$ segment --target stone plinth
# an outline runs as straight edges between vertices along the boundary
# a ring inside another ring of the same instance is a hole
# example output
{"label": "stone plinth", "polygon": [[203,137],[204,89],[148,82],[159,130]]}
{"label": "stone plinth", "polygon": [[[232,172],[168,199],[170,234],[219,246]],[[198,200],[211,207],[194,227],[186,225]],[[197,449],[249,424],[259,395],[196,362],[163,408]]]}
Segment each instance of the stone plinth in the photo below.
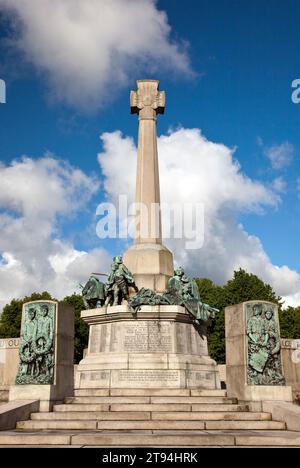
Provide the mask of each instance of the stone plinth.
{"label": "stone plinth", "polygon": [[226,347],[226,384],[227,392],[229,397],[236,397],[241,401],[252,401],[273,400],[292,401],[292,396],[291,386],[283,385],[250,385],[248,382],[247,372],[248,366],[247,343],[247,321],[246,308],[247,304],[269,304],[276,307],[276,305],[263,301],[250,301],[225,308],[225,325]]}
{"label": "stone plinth", "polygon": [[159,293],[163,293],[167,289],[168,281],[174,274],[173,255],[166,247],[161,244],[135,244],[125,252],[123,257],[124,263],[134,276],[136,284],[140,290],[141,287],[151,289]]}
{"label": "stone plinth", "polygon": [[218,389],[220,385],[216,363],[208,356],[207,343],[206,337],[200,335],[194,326],[189,315],[182,306],[142,306],[140,311],[134,316],[129,308],[125,305],[117,306],[83,311],[81,315],[83,319],[90,326],[88,351],[85,357],[79,364],[77,369],[76,388],[201,388]]}
{"label": "stone plinth", "polygon": [[281,339],[281,348],[282,362],[284,373],[286,379],[287,385],[291,385],[294,400],[300,401],[300,339]]}
{"label": "stone plinth", "polygon": [[[58,303],[54,301],[34,301],[23,305],[21,336],[23,336],[24,328],[24,312],[26,306],[34,307],[38,310],[41,304],[54,304],[54,320],[53,341],[54,345],[53,368],[53,378],[51,384],[18,384],[10,386],[9,401],[24,400],[40,400],[40,411],[50,411],[55,403],[62,402],[66,396],[72,396],[74,391],[74,309],[72,306]],[[37,371],[35,367],[33,374]]]}

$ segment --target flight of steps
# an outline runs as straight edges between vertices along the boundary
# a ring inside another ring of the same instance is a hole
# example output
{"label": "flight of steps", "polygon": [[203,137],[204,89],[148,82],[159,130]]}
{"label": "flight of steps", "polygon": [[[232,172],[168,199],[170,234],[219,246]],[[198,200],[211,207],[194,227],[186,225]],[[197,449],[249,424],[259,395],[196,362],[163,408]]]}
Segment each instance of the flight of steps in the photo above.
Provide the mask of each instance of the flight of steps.
{"label": "flight of steps", "polygon": [[52,445],[81,447],[85,446],[112,447],[168,447],[231,446],[300,446],[300,432],[286,431],[284,422],[272,421],[270,413],[248,411],[249,407],[227,397],[225,390],[123,389],[77,389],[74,397],[66,398],[64,404],[55,405],[51,413],[31,413],[31,420],[18,422],[16,430],[7,432],[0,432],[0,446],[15,445],[54,446]]}

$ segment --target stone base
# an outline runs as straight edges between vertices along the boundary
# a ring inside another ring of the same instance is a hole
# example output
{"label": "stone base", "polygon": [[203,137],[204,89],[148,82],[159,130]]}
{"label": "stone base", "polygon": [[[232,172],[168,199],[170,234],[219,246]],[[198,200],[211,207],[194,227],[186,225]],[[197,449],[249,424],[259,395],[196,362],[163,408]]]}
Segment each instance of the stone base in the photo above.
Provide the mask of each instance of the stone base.
{"label": "stone base", "polygon": [[135,244],[125,252],[123,257],[124,263],[134,276],[138,288],[148,288],[160,293],[164,292],[167,287],[169,278],[174,275],[173,257],[171,252],[167,248],[160,244]]}
{"label": "stone base", "polygon": [[63,390],[58,388],[56,385],[11,385],[9,393],[9,401],[11,402],[21,400],[40,400],[40,412],[48,412],[52,410],[54,404],[62,403],[66,395],[67,396],[73,396],[73,386],[70,387],[69,392],[66,387]]}
{"label": "stone base", "polygon": [[78,365],[75,384],[76,388],[192,388],[219,389],[220,383],[217,365],[208,355],[206,336],[201,336],[191,320],[190,316],[182,306],[142,306],[135,319],[127,306],[117,306],[105,308],[83,311],[81,316],[90,325],[89,344],[86,356]]}
{"label": "stone base", "polygon": [[[292,391],[290,386],[272,385],[249,385],[247,378],[247,353],[246,316],[244,306],[246,303],[230,306],[225,309],[225,325],[226,347],[226,383],[227,393],[229,397],[236,397],[239,401],[248,402],[255,402],[269,400],[292,401]],[[261,301],[248,301],[250,302],[263,302]]]}
{"label": "stone base", "polygon": [[245,386],[239,394],[235,395],[241,401],[246,401],[244,402],[253,401],[277,401],[292,402],[292,390],[290,386]]}

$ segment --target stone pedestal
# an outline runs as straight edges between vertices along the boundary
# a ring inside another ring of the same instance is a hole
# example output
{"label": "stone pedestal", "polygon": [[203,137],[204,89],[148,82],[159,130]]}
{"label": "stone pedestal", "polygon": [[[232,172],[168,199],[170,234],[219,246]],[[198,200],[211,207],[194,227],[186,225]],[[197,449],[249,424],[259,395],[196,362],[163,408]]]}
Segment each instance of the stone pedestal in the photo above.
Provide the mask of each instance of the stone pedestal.
{"label": "stone pedestal", "polygon": [[293,399],[300,402],[300,339],[281,339],[282,355],[282,362],[284,373],[286,380],[287,384],[292,387]]}
{"label": "stone pedestal", "polygon": [[126,266],[134,276],[136,284],[140,290],[142,287],[154,290],[158,293],[163,293],[167,289],[168,281],[174,274],[173,257],[172,253],[167,248],[161,244],[135,244],[124,253],[123,259]]}
{"label": "stone pedestal", "polygon": [[83,319],[89,326],[89,344],[86,356],[78,365],[75,388],[196,388],[219,389],[220,385],[216,363],[208,355],[206,336],[201,336],[194,326],[189,315],[182,306],[142,306],[140,311],[134,316],[129,308],[125,305],[117,306],[83,311],[81,315]]}
{"label": "stone pedestal", "polygon": [[[10,386],[9,401],[22,400],[40,400],[40,411],[47,412],[52,409],[53,404],[61,402],[67,396],[72,396],[74,392],[74,307],[68,305],[58,303],[54,301],[35,301],[30,303],[24,304],[22,315],[21,342],[22,347],[22,337],[24,333],[24,326],[25,308],[29,306],[37,310],[37,315],[42,305],[46,304],[52,307],[54,318],[53,341],[54,345],[53,362],[53,374],[52,383],[46,384],[18,384]],[[35,338],[38,339],[38,334]]]}
{"label": "stone pedestal", "polygon": [[249,301],[225,308],[225,325],[226,347],[226,382],[227,392],[229,397],[236,397],[241,401],[254,401],[273,400],[292,401],[292,392],[290,386],[282,385],[253,385],[249,384],[249,380],[247,374],[248,364],[247,339],[247,304],[269,304],[275,308],[277,317],[274,318],[278,321],[278,316],[277,305],[263,301]]}

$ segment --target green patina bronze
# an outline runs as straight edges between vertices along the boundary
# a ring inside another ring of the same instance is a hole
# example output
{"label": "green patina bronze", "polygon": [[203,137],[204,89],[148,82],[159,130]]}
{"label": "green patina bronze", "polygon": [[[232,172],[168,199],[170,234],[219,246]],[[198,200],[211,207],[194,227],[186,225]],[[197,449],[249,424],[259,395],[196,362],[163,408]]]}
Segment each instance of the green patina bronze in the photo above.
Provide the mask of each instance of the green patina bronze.
{"label": "green patina bronze", "polygon": [[105,284],[98,280],[98,278],[92,274],[88,281],[82,289],[82,293],[84,304],[87,309],[105,306],[120,305],[123,300],[129,301],[129,288],[131,287],[138,293],[138,289],[135,284],[134,277],[124,264],[121,256],[117,256],[113,258],[113,262],[111,266],[111,271],[108,276],[107,283]]}
{"label": "green patina bronze", "polygon": [[106,297],[105,288],[105,284],[98,280],[99,279],[95,276],[93,274],[85,285],[82,290],[83,301],[86,309],[92,309],[103,306],[105,302]]}
{"label": "green patina bronze", "polygon": [[22,321],[22,326],[21,341],[19,355],[19,367],[16,379],[16,384],[52,384],[54,376],[54,336],[56,313],[56,303],[44,301],[40,302],[28,303],[24,305]]}
{"label": "green patina bronze", "polygon": [[247,343],[247,354],[248,364],[247,369],[248,385],[285,385],[285,380],[282,374],[280,351],[281,344],[280,339],[278,313],[275,305],[268,303],[258,302],[245,304]]}
{"label": "green patina bronze", "polygon": [[177,305],[185,307],[188,312],[193,316],[198,323],[203,322],[207,323],[213,318],[218,310],[213,308],[207,304],[203,303],[201,300],[196,282],[185,275],[183,269],[181,268],[176,269],[172,278],[170,278],[166,292],[161,295],[156,293],[149,289],[142,288],[136,296],[132,297],[129,301],[129,305],[133,308],[135,312],[143,305]]}
{"label": "green patina bronze", "polygon": [[[195,281],[185,275],[184,270],[180,267],[175,270],[174,275],[169,281],[167,290],[162,294],[157,294],[153,290],[145,288],[138,289],[135,284],[133,275],[124,264],[121,256],[115,256],[113,260],[110,273],[106,284],[100,282],[96,276],[92,275],[84,287],[82,291],[83,298],[86,309],[105,306],[113,306],[122,304],[122,300],[126,300],[131,308],[135,313],[144,305],[177,305],[185,307],[188,312],[192,315],[197,323],[204,323],[208,324],[218,310],[202,302],[199,293],[198,287]],[[129,290],[130,287],[134,289],[136,294],[130,297]]]}
{"label": "green patina bronze", "polygon": [[113,262],[111,266],[111,272],[109,276],[105,287],[106,297],[105,305],[110,306],[120,305],[123,299],[129,302],[129,287],[133,287],[137,294],[138,289],[135,283],[134,278],[132,274],[124,264],[121,256],[117,256],[113,258]]}

